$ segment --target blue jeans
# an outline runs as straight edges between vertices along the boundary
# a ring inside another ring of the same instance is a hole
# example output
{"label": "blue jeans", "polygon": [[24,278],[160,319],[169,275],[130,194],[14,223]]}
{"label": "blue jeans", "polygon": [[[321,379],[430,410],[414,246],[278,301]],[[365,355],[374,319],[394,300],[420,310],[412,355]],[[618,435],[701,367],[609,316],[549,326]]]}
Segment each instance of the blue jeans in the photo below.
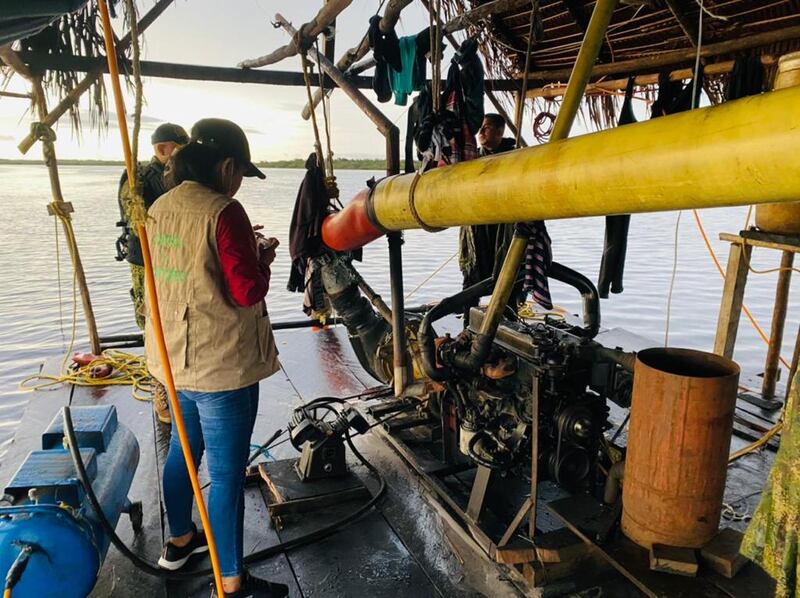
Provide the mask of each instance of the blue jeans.
{"label": "blue jeans", "polygon": [[[234,391],[214,392],[179,391],[178,395],[186,430],[195,464],[199,466],[204,450],[207,454],[207,466],[211,483],[207,505],[222,575],[226,577],[239,575],[242,571],[244,498],[245,469],[249,454],[250,441],[257,413],[259,388],[258,383]],[[171,537],[183,536],[192,531],[192,516],[193,494],[187,469],[176,430],[173,431],[163,473],[164,498]]]}

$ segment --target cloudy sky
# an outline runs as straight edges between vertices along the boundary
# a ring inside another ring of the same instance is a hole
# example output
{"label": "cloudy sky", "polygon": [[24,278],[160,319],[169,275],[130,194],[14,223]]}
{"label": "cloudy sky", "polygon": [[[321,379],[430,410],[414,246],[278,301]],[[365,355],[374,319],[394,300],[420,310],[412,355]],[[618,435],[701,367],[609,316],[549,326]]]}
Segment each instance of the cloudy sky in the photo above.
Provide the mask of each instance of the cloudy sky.
{"label": "cloudy sky", "polygon": [[[306,156],[312,148],[313,136],[310,123],[299,117],[305,99],[305,88],[225,83],[211,83],[149,78],[144,81],[147,104],[144,108],[143,139],[145,143],[153,127],[164,121],[176,122],[188,128],[198,119],[210,116],[228,118],[240,124],[248,133],[255,159],[280,159]],[[171,62],[233,67],[243,59],[263,55],[286,43],[288,38],[284,31],[274,29],[270,23],[277,11],[297,26],[313,17],[321,3],[295,0],[235,0],[227,2],[208,0],[177,0],[145,34],[144,59]],[[342,92],[336,91],[332,100],[333,151],[339,157],[382,157],[383,140],[373,126]],[[107,134],[89,129],[87,117],[82,137],[75,137],[66,119],[59,128],[58,154],[65,158],[120,159],[121,153],[113,116]],[[25,100],[0,98],[0,158],[20,158],[15,144],[27,133],[30,120]],[[337,21],[336,57],[357,43],[366,31],[368,19],[378,8],[378,0],[354,0]],[[397,27],[397,35],[412,35],[427,26],[427,15],[418,1],[406,8]],[[387,103],[380,105],[387,115],[405,130],[406,108]],[[300,72],[301,67],[298,56],[267,68]],[[8,90],[27,91],[23,81],[14,81]],[[142,12],[151,7],[154,0],[139,2]],[[124,32],[121,22],[114,22],[118,34]],[[128,98],[127,105],[132,109],[132,99]],[[370,99],[375,95],[367,89]]]}

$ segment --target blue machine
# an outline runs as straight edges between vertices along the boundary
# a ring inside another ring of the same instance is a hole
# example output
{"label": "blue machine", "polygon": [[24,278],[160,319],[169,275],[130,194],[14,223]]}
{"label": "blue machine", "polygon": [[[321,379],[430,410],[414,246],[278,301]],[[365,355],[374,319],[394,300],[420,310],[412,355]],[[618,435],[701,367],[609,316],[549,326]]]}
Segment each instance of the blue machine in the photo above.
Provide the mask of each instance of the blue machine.
{"label": "blue machine", "polygon": [[[25,570],[13,591],[14,598],[67,598],[87,596],[95,585],[98,573],[109,546],[109,539],[98,520],[78,480],[69,452],[64,447],[63,419],[59,413],[42,436],[42,449],[30,453],[6,488],[5,506],[0,507],[0,576],[6,573],[25,546],[32,547]],[[135,529],[141,527],[141,503],[131,504],[127,497],[139,460],[139,444],[131,431],[118,423],[116,408],[112,406],[84,406],[70,409],[81,455],[98,501],[111,525],[116,526],[122,512],[128,512]]]}

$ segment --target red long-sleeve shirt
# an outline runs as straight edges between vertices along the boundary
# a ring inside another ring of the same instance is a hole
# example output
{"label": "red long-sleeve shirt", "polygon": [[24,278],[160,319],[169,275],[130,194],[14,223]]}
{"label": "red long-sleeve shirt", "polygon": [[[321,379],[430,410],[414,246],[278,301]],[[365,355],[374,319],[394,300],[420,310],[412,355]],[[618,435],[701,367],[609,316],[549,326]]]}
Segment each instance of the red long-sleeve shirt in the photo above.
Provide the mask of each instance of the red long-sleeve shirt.
{"label": "red long-sleeve shirt", "polygon": [[270,268],[260,262],[252,225],[242,205],[235,200],[221,212],[218,219],[216,231],[216,239],[220,263],[230,297],[239,307],[249,307],[264,299],[268,292],[271,273]]}

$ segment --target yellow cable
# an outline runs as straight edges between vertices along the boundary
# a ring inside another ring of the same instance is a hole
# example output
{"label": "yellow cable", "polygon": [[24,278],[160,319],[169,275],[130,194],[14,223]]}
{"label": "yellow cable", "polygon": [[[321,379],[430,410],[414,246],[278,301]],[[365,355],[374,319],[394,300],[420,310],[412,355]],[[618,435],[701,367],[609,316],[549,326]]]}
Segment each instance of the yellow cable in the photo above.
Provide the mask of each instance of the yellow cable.
{"label": "yellow cable", "polygon": [[4,590],[3,597],[4,598],[12,598],[12,590],[11,588],[7,588]]}

